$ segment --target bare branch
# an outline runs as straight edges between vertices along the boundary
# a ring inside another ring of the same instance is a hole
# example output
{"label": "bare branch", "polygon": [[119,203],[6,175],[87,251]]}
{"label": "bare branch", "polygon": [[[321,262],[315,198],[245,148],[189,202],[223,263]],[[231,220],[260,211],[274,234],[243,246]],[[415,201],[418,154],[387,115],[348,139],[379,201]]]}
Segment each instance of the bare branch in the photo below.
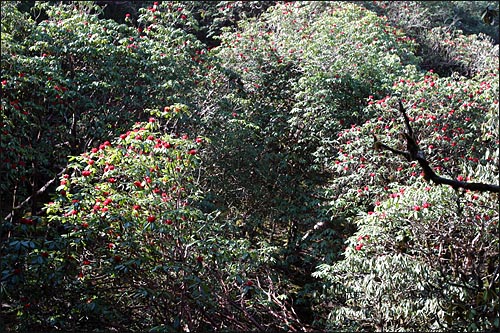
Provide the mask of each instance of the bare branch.
{"label": "bare branch", "polygon": [[373,134],[375,149],[383,149],[388,150],[395,154],[403,156],[409,161],[417,161],[422,169],[424,174],[424,179],[427,181],[431,181],[437,185],[450,185],[455,189],[462,188],[467,190],[485,192],[491,192],[500,193],[500,186],[492,184],[488,184],[475,182],[466,182],[442,177],[436,174],[430,164],[426,159],[423,152],[419,147],[416,141],[415,136],[410,124],[408,116],[400,99],[399,101],[399,109],[404,119],[407,132],[403,134],[407,142],[407,151],[403,151],[392,148],[380,142],[377,137]]}
{"label": "bare branch", "polygon": [[263,327],[263,326],[259,324],[257,320],[253,318],[253,317],[247,310],[242,307],[241,307],[235,302],[231,300],[229,300],[229,303],[238,310],[243,313],[248,320],[260,331],[263,332],[267,330]]}
{"label": "bare branch", "polygon": [[16,211],[17,211],[24,207],[25,205],[38,196],[44,193],[53,182],[57,179],[64,173],[66,172],[67,168],[67,167],[61,171],[53,178],[50,180],[36,192],[27,198],[21,203],[12,209],[11,213],[8,214],[4,219],[4,221],[11,219]]}
{"label": "bare branch", "polygon": [[399,105],[399,109],[402,114],[403,115],[408,136],[415,140],[415,137],[412,129],[410,123],[409,119],[406,113],[403,105],[401,100],[398,100]]}
{"label": "bare branch", "polygon": [[408,160],[410,161],[411,160],[411,156],[409,152],[396,149],[390,147],[380,142],[376,136],[377,135],[372,134],[374,138],[374,148],[377,150],[383,149],[388,150],[397,155],[399,155],[403,156]]}

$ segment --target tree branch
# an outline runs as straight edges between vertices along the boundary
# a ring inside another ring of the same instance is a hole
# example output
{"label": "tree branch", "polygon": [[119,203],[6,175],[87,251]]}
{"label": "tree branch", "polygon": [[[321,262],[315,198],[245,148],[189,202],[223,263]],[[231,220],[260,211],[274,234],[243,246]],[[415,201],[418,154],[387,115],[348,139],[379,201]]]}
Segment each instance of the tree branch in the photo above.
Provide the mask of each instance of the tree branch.
{"label": "tree branch", "polygon": [[423,152],[419,147],[416,141],[415,136],[410,124],[409,119],[400,99],[399,102],[399,109],[404,119],[407,132],[403,133],[407,144],[407,151],[404,151],[392,148],[380,142],[377,137],[373,133],[374,143],[374,149],[383,149],[388,150],[395,154],[403,156],[409,161],[417,161],[423,171],[425,181],[431,181],[437,185],[450,185],[455,189],[462,188],[467,190],[485,192],[491,192],[500,193],[500,186],[492,184],[488,184],[475,182],[466,182],[442,177],[436,174],[430,164],[426,159]]}
{"label": "tree branch", "polygon": [[37,191],[27,198],[21,203],[12,209],[11,213],[10,213],[4,218],[4,222],[5,221],[12,218],[15,212],[19,210],[32,200],[36,198],[38,196],[44,193],[53,182],[57,179],[64,173],[66,172],[67,168],[67,167],[61,171],[53,178],[50,180],[43,186]]}
{"label": "tree branch", "polygon": [[259,322],[250,315],[247,310],[242,307],[241,307],[235,302],[231,300],[228,300],[231,305],[244,314],[247,319],[260,331],[263,332],[267,330],[263,327],[263,326],[258,323]]}

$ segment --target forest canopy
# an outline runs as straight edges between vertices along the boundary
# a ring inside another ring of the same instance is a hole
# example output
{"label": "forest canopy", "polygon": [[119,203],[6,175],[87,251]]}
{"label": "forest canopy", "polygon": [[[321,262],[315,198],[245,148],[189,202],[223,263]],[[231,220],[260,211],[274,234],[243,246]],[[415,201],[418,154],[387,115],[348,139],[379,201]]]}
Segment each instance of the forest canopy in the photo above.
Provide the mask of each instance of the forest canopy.
{"label": "forest canopy", "polygon": [[133,332],[210,331],[496,331],[500,330],[499,193],[499,62],[498,5],[483,1],[1,1],[0,235],[1,239],[0,330],[5,331],[129,331]]}

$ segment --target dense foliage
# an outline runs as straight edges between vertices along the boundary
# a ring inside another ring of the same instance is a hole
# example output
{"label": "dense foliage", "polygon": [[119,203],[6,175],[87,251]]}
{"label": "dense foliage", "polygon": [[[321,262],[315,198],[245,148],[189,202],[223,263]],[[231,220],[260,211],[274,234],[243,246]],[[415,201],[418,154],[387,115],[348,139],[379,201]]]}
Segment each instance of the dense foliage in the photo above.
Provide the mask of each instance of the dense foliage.
{"label": "dense foliage", "polygon": [[[379,109],[378,117],[339,133],[340,152],[330,163],[338,176],[332,181],[330,190],[338,194],[333,204],[336,210],[351,209],[359,212],[355,221],[359,229],[348,241],[344,260],[331,265],[322,264],[314,275],[331,281],[327,293],[336,295],[341,302],[332,306],[333,319],[329,325],[353,330],[370,327],[393,331],[402,326],[413,330],[453,329],[486,330],[497,325],[498,301],[494,286],[498,284],[495,271],[498,266],[498,194],[476,193],[443,187],[433,187],[423,180],[422,173],[418,166],[388,152],[373,151],[371,134],[383,136],[386,143],[391,142],[394,147],[400,147],[403,143],[401,136],[403,121],[397,110],[395,98],[387,98],[382,101],[371,102],[367,109]],[[415,82],[409,80],[398,82],[394,88],[403,98],[425,154],[438,173],[450,178],[487,183],[497,183],[494,175],[498,175],[498,157],[498,131],[494,122],[498,119],[496,93],[498,85],[498,75],[487,84],[482,76],[476,79],[439,78],[435,75],[427,75],[423,81]],[[360,160],[355,156],[370,156],[371,164]],[[480,128],[472,119],[480,119]],[[348,191],[343,190],[348,183],[351,187]],[[439,89],[442,94],[434,94]]]}
{"label": "dense foliage", "polygon": [[69,2],[2,3],[0,185],[1,241],[1,313],[3,330],[238,331],[264,330],[307,331],[492,331],[500,329],[499,197],[496,191],[472,191],[426,181],[419,164],[380,146],[407,150],[403,113],[407,114],[422,155],[439,176],[459,181],[499,185],[499,95],[498,17],[489,25],[480,20],[487,2],[431,2],[415,1],[333,2],[185,1],[137,2],[123,1]]}

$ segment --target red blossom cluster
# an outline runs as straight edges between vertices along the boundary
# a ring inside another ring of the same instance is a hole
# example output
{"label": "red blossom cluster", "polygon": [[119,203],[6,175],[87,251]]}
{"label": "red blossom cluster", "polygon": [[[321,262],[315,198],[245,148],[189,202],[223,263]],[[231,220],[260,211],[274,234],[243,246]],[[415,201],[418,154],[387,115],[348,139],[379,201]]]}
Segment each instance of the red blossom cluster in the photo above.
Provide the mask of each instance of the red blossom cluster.
{"label": "red blossom cluster", "polygon": [[363,247],[364,245],[362,241],[365,240],[369,240],[370,238],[370,236],[368,235],[360,235],[359,237],[358,235],[357,242],[358,242],[355,246],[355,250],[358,251],[360,251]]}

